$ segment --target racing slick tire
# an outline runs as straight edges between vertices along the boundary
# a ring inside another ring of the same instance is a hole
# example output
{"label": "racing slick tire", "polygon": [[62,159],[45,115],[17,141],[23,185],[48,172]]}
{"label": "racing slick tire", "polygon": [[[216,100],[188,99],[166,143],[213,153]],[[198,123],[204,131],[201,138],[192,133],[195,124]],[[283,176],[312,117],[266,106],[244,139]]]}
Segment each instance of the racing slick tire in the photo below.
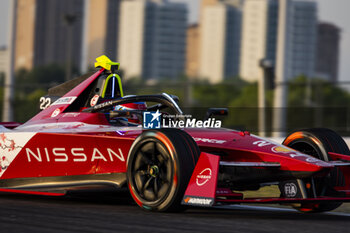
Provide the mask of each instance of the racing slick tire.
{"label": "racing slick tire", "polygon": [[143,132],[134,142],[130,150],[127,162],[127,180],[130,193],[137,204],[144,209],[154,211],[178,212],[185,209],[181,204],[181,202],[193,171],[200,155],[200,151],[196,143],[191,136],[182,130],[176,129],[161,129],[157,130],[148,130]]}
{"label": "racing slick tire", "polygon": [[[307,129],[294,132],[287,136],[282,144],[306,154],[325,161],[329,161],[332,159],[328,156],[328,152],[332,152],[341,154],[350,155],[349,149],[342,137],[332,130],[323,128],[316,128],[312,129]],[[344,177],[341,171],[337,168],[334,168],[326,177],[318,178],[313,178],[314,185],[306,189],[308,196],[342,196],[342,193],[336,191],[333,187],[337,186],[341,186],[344,181]],[[329,203],[306,203],[299,206],[292,206],[296,209],[302,212],[310,213],[330,211],[335,209],[341,205],[341,202],[331,202]],[[290,184],[291,180],[286,182],[281,182],[279,186],[281,191],[283,197],[283,184]],[[304,181],[308,182],[310,179]],[[297,184],[296,180],[294,183]]]}

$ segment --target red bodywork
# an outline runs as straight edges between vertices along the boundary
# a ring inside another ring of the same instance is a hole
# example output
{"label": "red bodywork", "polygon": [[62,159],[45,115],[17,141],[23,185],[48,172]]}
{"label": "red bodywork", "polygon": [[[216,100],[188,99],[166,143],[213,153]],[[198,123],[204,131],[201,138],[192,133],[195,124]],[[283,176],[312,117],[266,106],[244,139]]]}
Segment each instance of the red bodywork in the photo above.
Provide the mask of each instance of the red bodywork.
{"label": "red bodywork", "polygon": [[[62,191],[82,187],[109,185],[120,188],[126,184],[126,166],[129,150],[135,139],[142,133],[143,129],[139,127],[117,127],[110,125],[104,114],[83,112],[78,108],[69,111],[70,107],[99,76],[104,71],[101,69],[62,97],[56,102],[24,124],[12,130],[4,130],[0,135],[1,164],[0,169],[0,191],[23,192],[34,194],[61,195]],[[350,201],[348,197],[336,198],[325,197],[297,199],[290,198],[246,199],[239,193],[233,193],[229,188],[222,187],[222,181],[231,178],[220,174],[220,170],[233,169],[238,167],[247,168],[260,172],[261,176],[248,175],[234,181],[239,184],[254,183],[260,183],[325,175],[340,164],[322,161],[284,146],[248,133],[227,129],[204,129],[186,128],[185,131],[194,138],[202,152],[194,170],[183,200],[183,204],[210,206],[218,202],[225,203],[254,202],[268,202],[272,203],[337,200]],[[336,189],[350,195],[350,172],[348,164],[343,164],[340,168],[344,175],[345,179],[344,185]],[[333,153],[329,155],[336,159],[350,161],[348,156]]]}

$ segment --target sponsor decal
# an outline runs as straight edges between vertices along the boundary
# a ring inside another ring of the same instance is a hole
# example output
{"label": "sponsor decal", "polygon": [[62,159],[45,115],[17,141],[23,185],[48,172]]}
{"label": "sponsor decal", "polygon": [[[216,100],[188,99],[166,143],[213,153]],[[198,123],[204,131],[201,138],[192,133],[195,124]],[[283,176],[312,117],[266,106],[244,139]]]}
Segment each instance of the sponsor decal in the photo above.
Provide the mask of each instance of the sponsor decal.
{"label": "sponsor decal", "polygon": [[50,105],[68,104],[71,104],[77,97],[62,97],[60,98]]}
{"label": "sponsor decal", "polygon": [[194,138],[195,141],[198,142],[212,143],[217,144],[222,144],[228,141],[224,140],[211,139],[205,138]]}
{"label": "sponsor decal", "polygon": [[148,129],[157,129],[161,128],[161,123],[160,125],[161,118],[161,114],[158,109],[156,112],[143,112],[143,128]]}
{"label": "sponsor decal", "polygon": [[66,113],[61,117],[76,117],[80,115],[80,113],[72,112],[70,113]]}
{"label": "sponsor decal", "polygon": [[269,145],[273,144],[272,143],[267,141],[260,140],[258,141],[253,142],[253,145],[257,145],[259,147],[263,147]]}
{"label": "sponsor decal", "polygon": [[183,201],[184,204],[194,205],[205,206],[211,206],[213,203],[213,199],[209,198],[199,197],[185,197]]}
{"label": "sponsor decal", "polygon": [[196,178],[196,183],[198,186],[202,186],[208,182],[210,180],[212,176],[212,172],[210,168],[207,168],[205,169],[198,174]]}
{"label": "sponsor decal", "polygon": [[318,159],[305,154],[297,152],[296,150],[294,153],[288,154],[288,156],[292,157],[290,158],[300,157],[304,157],[306,162],[314,163],[319,162],[321,161]]}
{"label": "sponsor decal", "polygon": [[[276,145],[271,148],[272,152],[279,153],[283,153],[292,158],[294,158],[298,157],[298,159],[311,163],[313,163],[317,165],[321,166],[325,165],[319,159],[315,158],[292,149],[282,145]],[[257,147],[262,147],[266,146],[273,145],[273,143],[268,141],[261,140],[253,142],[253,144],[259,146]]]}
{"label": "sponsor decal", "polygon": [[119,147],[117,151],[112,150],[111,148],[107,148],[102,151],[97,148],[93,148],[89,150],[84,148],[62,148],[64,147],[58,148],[41,148],[25,148],[26,153],[28,162],[44,162],[42,161],[49,162],[66,162],[70,161],[77,162],[82,162],[100,160],[113,162],[115,158],[123,162],[126,160],[121,149]]}
{"label": "sponsor decal", "polygon": [[224,188],[219,188],[216,190],[216,194],[220,194],[218,195],[222,194],[220,195],[225,194],[232,194],[232,191],[230,189]]}
{"label": "sponsor decal", "polygon": [[90,102],[90,106],[92,107],[96,105],[100,96],[99,95],[95,95],[95,97],[94,95]]}
{"label": "sponsor decal", "polygon": [[320,161],[319,159],[311,157],[309,157],[305,160],[308,162],[312,163],[316,163]]}
{"label": "sponsor decal", "polygon": [[296,185],[293,183],[286,183],[284,186],[284,192],[286,196],[286,197],[290,197],[291,198],[296,196],[297,194],[298,189]]}
{"label": "sponsor decal", "polygon": [[296,152],[296,151],[290,148],[282,146],[274,146],[273,148],[272,146],[272,151],[276,153],[285,153]]}
{"label": "sponsor decal", "polygon": [[93,109],[96,110],[103,108],[106,106],[114,104],[113,103],[113,101],[107,101],[105,102],[104,102],[100,104],[93,106]]}
{"label": "sponsor decal", "polygon": [[61,111],[58,107],[57,109],[55,109],[51,115],[51,117],[55,117],[60,114]]}

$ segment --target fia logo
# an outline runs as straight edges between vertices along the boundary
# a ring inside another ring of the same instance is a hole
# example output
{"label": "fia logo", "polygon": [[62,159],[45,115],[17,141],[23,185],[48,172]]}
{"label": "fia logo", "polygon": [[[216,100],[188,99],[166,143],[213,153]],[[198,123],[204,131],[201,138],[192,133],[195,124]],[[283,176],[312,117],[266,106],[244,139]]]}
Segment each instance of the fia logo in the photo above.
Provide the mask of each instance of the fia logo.
{"label": "fia logo", "polygon": [[143,128],[148,129],[159,129],[161,125],[161,118],[160,120],[161,112],[160,114],[158,109],[156,112],[143,112]]}
{"label": "fia logo", "polygon": [[284,185],[284,189],[286,197],[295,197],[297,194],[297,190],[298,192],[297,186],[293,183],[287,183]]}

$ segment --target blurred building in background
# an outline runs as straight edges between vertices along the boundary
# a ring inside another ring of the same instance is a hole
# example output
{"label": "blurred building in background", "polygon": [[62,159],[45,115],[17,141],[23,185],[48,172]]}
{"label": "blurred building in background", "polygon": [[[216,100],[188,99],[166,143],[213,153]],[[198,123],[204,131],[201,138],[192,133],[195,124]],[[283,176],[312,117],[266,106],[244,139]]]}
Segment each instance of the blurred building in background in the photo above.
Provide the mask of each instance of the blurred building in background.
{"label": "blurred building in background", "polygon": [[338,82],[339,53],[339,49],[340,37],[341,30],[336,26],[332,24],[328,23],[318,23],[318,36],[316,54],[316,65],[315,69],[317,77],[323,78],[332,82]]}
{"label": "blurred building in background", "polygon": [[304,1],[294,0],[292,2],[291,17],[290,24],[286,25],[288,28],[288,33],[289,41],[288,45],[289,55],[287,52],[284,56],[289,56],[287,66],[286,68],[288,72],[287,77],[288,79],[296,77],[300,75],[304,75],[312,79],[315,75],[315,58],[316,54],[317,32],[318,17],[317,16],[317,3],[313,1]]}
{"label": "blurred building in background", "polygon": [[187,29],[186,50],[186,75],[189,77],[197,77],[198,75],[199,61],[199,37],[199,25],[197,24],[192,24],[194,25],[190,25]]}
{"label": "blurred building in background", "polygon": [[83,37],[84,35],[83,43],[82,47],[83,51],[81,67],[81,72],[84,73],[89,67],[93,67],[96,58],[103,54],[107,56],[113,60],[113,61],[117,60],[117,52],[118,38],[119,26],[120,4],[121,0],[84,0],[85,7],[84,30]]}
{"label": "blurred building in background", "polygon": [[[276,57],[278,40],[285,40],[283,44],[284,64],[284,68],[287,79],[293,78],[300,75],[305,75],[308,77],[314,77],[315,52],[317,36],[317,3],[311,1],[289,0],[288,3],[290,7],[287,9],[288,13],[282,11],[278,0],[246,0],[244,3],[244,14],[243,19],[241,59],[240,74],[242,78],[248,81],[255,81],[262,77],[262,71],[258,64],[261,59],[266,58],[277,64]],[[278,37],[278,19],[281,14],[288,16],[285,26],[286,34],[282,37]]]}
{"label": "blurred building in background", "polygon": [[275,63],[277,40],[278,6],[278,0],[245,0],[243,10],[242,35],[240,71],[240,76],[247,81],[256,81],[263,77],[263,72],[259,65],[261,59],[265,58],[270,60]]}
{"label": "blurred building in background", "polygon": [[[72,61],[74,67],[78,68],[80,64],[81,56],[82,32],[84,0],[78,0],[18,0],[16,15],[16,20],[15,65],[15,69],[22,68],[30,69],[36,66],[51,64],[53,63],[65,65],[68,59]],[[67,59],[67,51],[71,46],[71,58]],[[70,37],[69,26],[73,32]],[[65,21],[68,15],[70,22]]]}
{"label": "blurred building in background", "polygon": [[202,7],[202,10],[200,20],[200,37],[199,52],[200,56],[199,61],[199,66],[198,77],[208,79],[211,83],[216,83],[223,81],[224,79],[233,77],[238,75],[239,71],[240,55],[241,29],[241,10],[239,4],[236,5],[225,3],[229,1],[219,1],[215,4],[209,5]]}
{"label": "blurred building in background", "polygon": [[[319,76],[332,81],[337,81],[340,31],[336,26],[324,23],[317,25],[317,2],[305,0],[287,0],[290,7],[282,12],[279,0],[201,0],[198,24],[187,27],[187,4],[171,2],[164,0],[18,0],[16,15],[15,69],[22,68],[30,69],[37,66],[55,63],[65,66],[68,62],[83,73],[93,66],[95,58],[103,54],[120,62],[126,78],[139,77],[146,79],[176,78],[185,73],[192,78],[208,79],[212,84],[240,75],[244,80],[255,81],[262,78],[263,73],[259,65],[260,60],[264,58],[270,60],[275,66],[282,64],[286,80],[301,75],[309,77]],[[285,31],[283,38],[278,36],[279,18],[282,14],[288,17],[282,26]],[[282,41],[283,45],[278,52],[278,43]]]}
{"label": "blurred building in background", "polygon": [[3,46],[5,47],[0,47],[0,74],[3,73],[5,73],[7,68],[7,63],[8,51],[7,47]]}
{"label": "blurred building in background", "polygon": [[172,3],[167,1],[155,0],[137,0],[133,1],[123,1],[121,4],[121,9],[119,35],[118,60],[121,64],[121,68],[124,72],[126,78],[135,77],[140,77],[144,79],[176,78],[185,71],[185,52],[187,19],[187,5],[180,3]]}
{"label": "blurred building in background", "polygon": [[190,77],[196,77],[202,79],[207,79],[214,84],[222,81],[226,78],[230,78],[238,75],[239,71],[240,50],[241,32],[241,10],[242,0],[202,0],[200,8],[200,18],[198,26],[190,26],[187,31],[187,37],[186,74]]}

